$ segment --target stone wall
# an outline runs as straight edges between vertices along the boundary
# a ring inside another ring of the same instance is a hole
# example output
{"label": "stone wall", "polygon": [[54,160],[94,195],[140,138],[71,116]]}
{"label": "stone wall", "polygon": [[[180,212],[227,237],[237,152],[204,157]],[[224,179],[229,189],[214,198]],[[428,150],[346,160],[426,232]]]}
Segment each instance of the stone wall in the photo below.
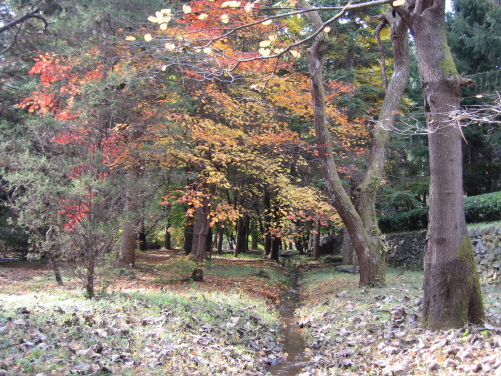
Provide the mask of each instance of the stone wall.
{"label": "stone wall", "polygon": [[[501,280],[501,226],[492,226],[481,228],[477,227],[469,230],[470,235],[480,276],[482,282]],[[423,266],[423,253],[426,235],[425,231],[415,232],[397,234],[387,234],[385,238],[387,246],[387,264],[393,267],[405,267],[412,270],[422,270]]]}

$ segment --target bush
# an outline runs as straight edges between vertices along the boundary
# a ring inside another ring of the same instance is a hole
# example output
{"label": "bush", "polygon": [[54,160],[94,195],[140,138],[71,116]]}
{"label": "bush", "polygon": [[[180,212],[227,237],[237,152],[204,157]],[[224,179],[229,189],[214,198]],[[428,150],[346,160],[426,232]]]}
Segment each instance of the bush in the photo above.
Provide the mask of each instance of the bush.
{"label": "bush", "polygon": [[[501,220],[501,191],[497,192],[474,196],[464,198],[465,216],[467,223],[474,223]],[[406,212],[395,213],[391,215],[383,216],[379,219],[379,227],[383,233],[417,231],[415,230],[426,229],[428,222],[428,207],[411,210]]]}
{"label": "bush", "polygon": [[465,214],[467,223],[474,223],[490,221],[496,221],[501,219],[501,191],[497,192],[474,196],[464,198]]}
{"label": "bush", "polygon": [[402,232],[407,232],[420,230],[426,228],[428,223],[428,207],[421,208],[415,209],[409,211],[396,213],[391,215],[384,216],[379,219],[379,225],[380,229],[383,233]]}

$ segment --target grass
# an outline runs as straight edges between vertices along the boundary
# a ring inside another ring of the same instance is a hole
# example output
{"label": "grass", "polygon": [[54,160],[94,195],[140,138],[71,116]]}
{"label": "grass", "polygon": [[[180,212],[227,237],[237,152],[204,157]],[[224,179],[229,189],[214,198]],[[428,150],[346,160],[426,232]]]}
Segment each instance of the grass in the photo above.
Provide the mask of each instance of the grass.
{"label": "grass", "polygon": [[[104,295],[92,300],[83,298],[79,290],[62,289],[58,293],[32,292],[12,294],[0,293],[0,322],[1,334],[0,357],[9,374],[26,375],[41,373],[54,374],[110,372],[122,375],[159,375],[166,374],[179,375],[196,371],[203,375],[231,373],[232,363],[228,360],[237,354],[249,360],[246,365],[251,374],[265,374],[265,356],[251,347],[249,335],[276,340],[278,323],[277,313],[265,300],[243,296],[241,292],[225,293],[218,291],[208,292],[186,286],[175,291],[125,291]],[[97,354],[91,359],[89,354]]]}

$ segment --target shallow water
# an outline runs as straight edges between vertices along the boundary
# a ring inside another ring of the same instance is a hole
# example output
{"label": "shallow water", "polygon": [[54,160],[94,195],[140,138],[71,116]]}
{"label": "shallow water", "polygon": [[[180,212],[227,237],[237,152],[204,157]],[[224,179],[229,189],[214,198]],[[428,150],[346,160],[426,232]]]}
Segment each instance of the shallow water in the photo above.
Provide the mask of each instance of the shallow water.
{"label": "shallow water", "polygon": [[300,295],[297,286],[297,271],[290,261],[291,260],[287,260],[290,273],[290,278],[288,287],[283,293],[281,298],[280,309],[281,320],[283,329],[281,343],[284,347],[283,351],[287,354],[286,360],[276,365],[270,366],[268,370],[272,375],[289,376],[298,375],[301,371],[308,363],[310,359],[305,352],[306,344],[303,338],[302,330],[297,323],[294,313],[300,299]]}

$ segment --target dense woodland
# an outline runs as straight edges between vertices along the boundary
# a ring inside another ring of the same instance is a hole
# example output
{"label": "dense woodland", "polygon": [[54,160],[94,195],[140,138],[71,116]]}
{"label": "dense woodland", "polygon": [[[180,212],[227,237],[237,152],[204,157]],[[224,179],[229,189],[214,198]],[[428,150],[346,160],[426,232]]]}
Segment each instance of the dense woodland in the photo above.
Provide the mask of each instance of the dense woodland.
{"label": "dense woodland", "polygon": [[[167,249],[182,249],[201,263],[213,253],[232,248],[234,255],[261,248],[264,257],[278,260],[280,251],[292,249],[317,255],[320,236],[346,230],[361,267],[360,286],[384,286],[384,247],[377,221],[385,231],[406,231],[413,210],[419,210],[422,226],[428,225],[430,260],[425,260],[425,322],[431,329],[482,321],[483,310],[469,244],[465,245],[466,226],[463,200],[488,193],[474,220],[486,219],[482,213],[494,206],[491,219],[500,219],[501,161],[501,131],[499,127],[501,75],[501,4],[494,0],[455,0],[447,13],[443,1],[380,1],[353,3],[316,1],[246,2],[211,0],[176,1],[8,0],[0,7],[0,69],[1,185],[0,238],[4,252],[39,253],[50,259],[59,282],[58,261],[71,261],[85,283],[88,296],[94,295],[94,278],[103,265],[134,266],[136,253],[153,242]],[[457,285],[461,309],[451,306],[444,315],[437,313],[449,302],[430,293],[426,287],[443,283]],[[446,276],[456,276],[460,281],[440,280]]]}

